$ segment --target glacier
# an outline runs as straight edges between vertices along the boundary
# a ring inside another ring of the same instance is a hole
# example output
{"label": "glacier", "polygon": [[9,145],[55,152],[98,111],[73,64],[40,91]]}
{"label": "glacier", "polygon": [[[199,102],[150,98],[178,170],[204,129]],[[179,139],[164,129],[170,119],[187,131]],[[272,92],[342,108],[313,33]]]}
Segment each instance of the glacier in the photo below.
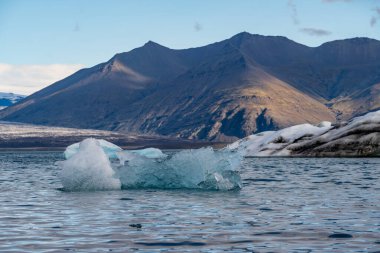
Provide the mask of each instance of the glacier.
{"label": "glacier", "polygon": [[136,151],[123,150],[119,147],[104,140],[89,138],[68,147],[65,152],[66,160],[57,163],[61,168],[60,178],[65,191],[83,191],[151,188],[168,189],[231,190],[241,189],[240,167],[243,157],[238,153],[227,150],[215,150],[210,147],[206,148],[183,150],[171,155],[164,154],[161,150],[152,148]]}

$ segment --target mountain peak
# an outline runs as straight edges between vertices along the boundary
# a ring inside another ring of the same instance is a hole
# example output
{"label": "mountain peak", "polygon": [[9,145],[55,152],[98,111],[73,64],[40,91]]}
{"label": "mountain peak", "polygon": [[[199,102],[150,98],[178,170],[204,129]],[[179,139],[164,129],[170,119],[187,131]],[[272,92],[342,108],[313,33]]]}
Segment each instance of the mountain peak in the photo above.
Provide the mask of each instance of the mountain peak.
{"label": "mountain peak", "polygon": [[229,40],[236,41],[244,41],[244,40],[252,38],[254,35],[244,31],[245,32],[241,32],[231,37]]}
{"label": "mountain peak", "polygon": [[234,37],[241,37],[252,36],[252,34],[248,32],[244,31],[242,32],[241,32],[233,36]]}
{"label": "mountain peak", "polygon": [[268,43],[273,44],[284,44],[282,43],[289,44],[287,43],[295,44],[299,44],[283,36],[270,36],[257,34],[253,34],[246,32],[242,32],[233,36],[229,39],[234,45],[238,45],[239,46],[242,44],[247,42],[250,43],[252,42],[256,44],[257,43],[264,44]]}
{"label": "mountain peak", "polygon": [[143,47],[144,48],[149,47],[147,48],[158,47],[165,47],[153,41],[150,40],[144,44]]}

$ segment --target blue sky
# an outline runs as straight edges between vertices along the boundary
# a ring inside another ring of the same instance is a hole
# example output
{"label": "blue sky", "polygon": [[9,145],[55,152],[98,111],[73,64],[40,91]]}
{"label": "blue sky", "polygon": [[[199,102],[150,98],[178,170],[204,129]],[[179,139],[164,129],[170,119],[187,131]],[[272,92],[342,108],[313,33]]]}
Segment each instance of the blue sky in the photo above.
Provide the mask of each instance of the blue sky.
{"label": "blue sky", "polygon": [[[370,37],[380,40],[380,0],[216,0],[141,0],[137,1],[119,0],[88,0],[0,0],[0,91],[11,91],[28,94],[57,80],[84,66],[91,66],[107,60],[117,53],[131,50],[151,40],[171,48],[184,48],[200,46],[225,39],[243,31],[266,35],[281,35],[310,46],[317,46],[327,41],[355,37]],[[16,80],[21,70],[25,79]],[[50,71],[50,77],[43,76]],[[27,79],[30,70],[32,76]]]}

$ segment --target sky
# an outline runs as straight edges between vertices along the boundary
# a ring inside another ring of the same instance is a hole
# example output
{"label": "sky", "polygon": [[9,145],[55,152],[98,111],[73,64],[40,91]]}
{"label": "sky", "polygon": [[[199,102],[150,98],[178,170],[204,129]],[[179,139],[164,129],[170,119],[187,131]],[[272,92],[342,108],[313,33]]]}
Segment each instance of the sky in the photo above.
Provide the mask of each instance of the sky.
{"label": "sky", "polygon": [[0,0],[0,92],[11,92],[28,95],[85,67],[89,67],[108,60],[117,53],[129,51],[144,44],[150,40],[173,49],[196,47],[226,39],[240,32],[244,31],[254,34],[285,36],[297,42],[314,47],[328,41],[356,37],[368,37],[380,40],[380,0],[227,0],[89,0]]}

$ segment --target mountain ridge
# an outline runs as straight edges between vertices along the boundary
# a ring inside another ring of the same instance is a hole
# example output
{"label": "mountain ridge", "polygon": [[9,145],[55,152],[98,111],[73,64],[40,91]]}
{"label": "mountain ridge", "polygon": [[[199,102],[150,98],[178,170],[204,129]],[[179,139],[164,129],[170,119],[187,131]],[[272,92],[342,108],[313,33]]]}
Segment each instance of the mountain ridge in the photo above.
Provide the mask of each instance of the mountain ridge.
{"label": "mountain ridge", "polygon": [[171,49],[151,41],[136,49],[115,55],[108,61],[77,72],[26,98],[23,102],[8,108],[0,112],[0,119],[4,120],[60,126],[122,131],[132,133],[155,134],[165,135],[188,139],[199,139],[228,141],[261,131],[277,129],[306,122],[314,124],[324,120],[346,119],[379,107],[380,89],[380,41],[372,39],[358,38],[334,41],[325,43],[318,47],[309,47],[280,36],[270,36],[254,35],[244,32],[225,40],[201,47],[185,49]]}
{"label": "mountain ridge", "polygon": [[0,92],[0,110],[1,110],[18,102],[25,98],[26,96],[18,94],[2,92]]}

